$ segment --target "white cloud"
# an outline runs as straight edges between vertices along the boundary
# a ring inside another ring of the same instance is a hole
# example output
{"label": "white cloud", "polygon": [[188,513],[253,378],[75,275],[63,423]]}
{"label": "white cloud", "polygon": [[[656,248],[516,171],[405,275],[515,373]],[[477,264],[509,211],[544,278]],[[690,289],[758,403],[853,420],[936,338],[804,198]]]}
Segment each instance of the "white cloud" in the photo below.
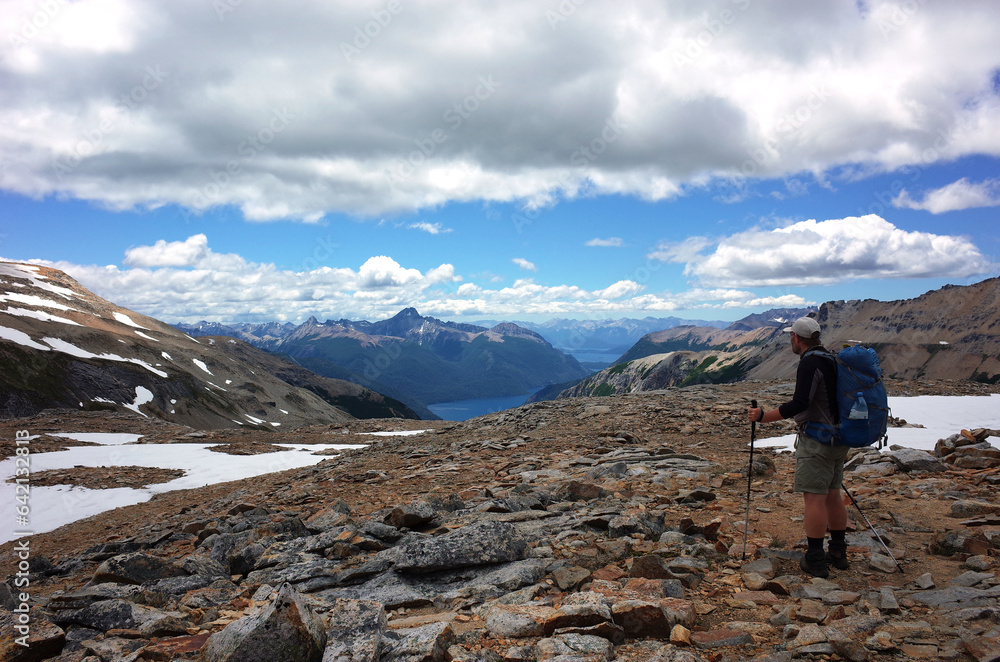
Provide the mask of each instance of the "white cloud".
{"label": "white cloud", "polygon": [[713,241],[707,237],[693,236],[678,242],[660,242],[653,251],[647,254],[648,258],[665,262],[682,263],[695,261],[703,250],[713,245]]}
{"label": "white cloud", "polygon": [[510,261],[520,268],[527,271],[537,272],[538,270],[537,266],[533,263],[523,258],[514,258]]}
{"label": "white cloud", "polygon": [[209,253],[207,236],[203,234],[196,234],[183,241],[168,242],[159,239],[153,246],[141,246],[129,248],[125,253],[124,264],[134,267],[193,267],[200,263]]}
{"label": "white cloud", "polygon": [[418,223],[413,223],[408,226],[411,229],[415,229],[423,231],[433,235],[452,232],[452,229],[443,227],[441,223],[417,222]]}
{"label": "white cloud", "polygon": [[611,237],[606,239],[598,238],[591,239],[584,244],[589,247],[621,247],[625,245],[623,239],[618,237]]}
{"label": "white cloud", "polygon": [[1000,180],[994,179],[976,183],[970,182],[966,177],[940,188],[925,193],[921,201],[913,200],[908,192],[904,188],[892,202],[893,206],[898,207],[928,211],[934,214],[973,208],[1000,206]]}
{"label": "white cloud", "polygon": [[[993,2],[905,3],[877,0],[865,3],[735,2],[706,7],[702,3],[650,0],[562,5],[521,0],[490,4],[407,2],[383,26],[371,21],[384,4],[311,0],[297,3],[294,12],[277,3],[204,3],[107,0],[36,5],[0,0],[4,39],[0,47],[0,72],[12,93],[0,95],[0,187],[32,197],[55,195],[91,201],[116,209],[174,204],[197,211],[231,204],[252,220],[287,218],[315,221],[332,212],[368,215],[432,208],[463,201],[521,201],[535,206],[584,195],[620,194],[655,200],[679,196],[689,184],[813,173],[820,178],[833,168],[854,166],[870,172],[955,159],[968,154],[1000,155],[1000,101],[991,80],[1000,57],[1000,17]],[[32,19],[47,6],[56,13],[44,26],[32,27]]]}
{"label": "white cloud", "polygon": [[902,230],[877,215],[820,221],[809,220],[770,230],[751,230],[728,237],[719,242],[711,254],[694,256],[686,264],[685,273],[705,284],[727,286],[797,286],[835,283],[864,278],[903,278],[942,277],[961,278],[987,273],[991,268],[990,263],[969,240],[960,237]]}
{"label": "white cloud", "polygon": [[[647,285],[628,278],[594,290],[570,284],[543,285],[530,278],[519,279],[503,287],[491,273],[480,274],[474,283],[457,273],[451,263],[424,270],[404,266],[385,254],[370,257],[357,269],[324,266],[302,271],[283,270],[270,263],[256,264],[234,254],[219,256],[196,236],[176,245],[205,245],[201,262],[162,266],[102,266],[33,260],[29,262],[63,270],[90,290],[116,304],[169,323],[209,321],[302,321],[313,315],[320,319],[350,318],[375,320],[390,317],[406,306],[416,307],[421,313],[447,318],[477,315],[521,320],[522,316],[592,317],[623,316],[682,310],[786,306],[800,306],[810,304],[800,296],[762,297],[751,291],[731,288],[697,288],[683,293],[647,292]],[[162,252],[140,250],[136,255],[162,256]]]}

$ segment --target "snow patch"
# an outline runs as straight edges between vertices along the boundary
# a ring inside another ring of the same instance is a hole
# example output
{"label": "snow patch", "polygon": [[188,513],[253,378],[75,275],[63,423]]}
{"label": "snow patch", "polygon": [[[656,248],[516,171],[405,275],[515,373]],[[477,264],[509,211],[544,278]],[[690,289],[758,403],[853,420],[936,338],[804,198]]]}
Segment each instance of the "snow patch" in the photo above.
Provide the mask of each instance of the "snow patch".
{"label": "snow patch", "polygon": [[54,315],[43,311],[30,310],[19,308],[8,308],[0,312],[4,312],[12,315],[36,319],[42,321],[62,323],[72,325],[83,326],[72,320]]}
{"label": "snow patch", "polygon": [[[924,428],[889,428],[887,432],[890,445],[898,445],[932,452],[937,441],[957,433],[964,429],[987,428],[1000,429],[1000,393],[987,396],[932,396],[888,397],[889,407],[893,416],[914,424],[924,425]],[[794,447],[795,434],[755,441],[756,446],[792,451]]]}
{"label": "snow patch", "polygon": [[135,386],[136,398],[131,404],[122,404],[126,408],[132,410],[148,418],[146,414],[139,409],[140,405],[153,401],[153,395],[151,391],[141,386]]}
{"label": "snow patch", "polygon": [[129,316],[117,311],[113,313],[113,317],[118,321],[123,324],[133,327],[137,329],[141,329],[148,330],[147,328],[140,325],[133,321]]}
{"label": "snow patch", "polygon": [[69,306],[42,298],[35,295],[15,293],[0,294],[0,301],[8,301],[39,307],[53,308],[57,310],[79,312]]}
{"label": "snow patch", "polygon": [[81,358],[89,358],[132,363],[139,365],[145,368],[156,375],[164,378],[169,377],[167,373],[157,369],[146,362],[139,359],[125,358],[115,354],[104,354],[98,355],[78,347],[64,340],[56,338],[43,338],[42,341],[46,343],[53,349],[57,351]]}
{"label": "snow patch", "polygon": [[202,370],[210,375],[214,374],[208,369],[208,368],[205,362],[198,359],[192,359],[193,363]]}
{"label": "snow patch", "polygon": [[0,339],[11,341],[31,349],[35,349],[44,351],[48,351],[52,348],[40,344],[32,340],[29,335],[21,331],[4,327],[0,327]]}
{"label": "snow patch", "polygon": [[57,294],[68,299],[78,296],[72,290],[49,283],[47,277],[38,273],[39,268],[35,266],[15,264],[11,263],[0,263],[0,276],[4,276],[30,280],[33,287]]}
{"label": "snow patch", "polygon": [[[206,449],[215,444],[130,444],[124,437],[138,438],[140,435],[120,435],[121,441],[112,448],[104,446],[75,447],[63,451],[31,454],[31,468],[33,472],[76,467],[125,466],[141,466],[184,470],[184,475],[166,483],[152,485],[142,489],[120,488],[95,490],[70,486],[32,487],[31,530],[35,533],[47,532],[69,523],[117,508],[147,501],[156,494],[185,489],[189,489],[317,464],[332,456],[316,455],[315,451],[360,448],[365,446],[332,444],[287,446],[285,451],[247,456],[227,456],[221,462],[219,454]],[[6,522],[16,522],[15,483],[0,482],[0,520]],[[0,481],[15,477],[16,457],[0,460]],[[15,539],[13,528],[5,526],[0,532],[0,544]],[[85,437],[81,441],[107,442],[117,435],[103,435],[99,438]],[[60,433],[66,437],[79,438],[83,433]]]}
{"label": "snow patch", "polygon": [[[71,433],[62,432],[58,433],[50,433],[51,436],[104,445],[119,445],[133,443],[141,439],[143,435],[127,433],[91,433],[83,432]],[[95,399],[95,401],[110,402],[114,402],[106,399]]]}
{"label": "snow patch", "polygon": [[152,337],[137,330],[136,329],[135,334],[143,338],[156,342],[160,342],[159,340]]}

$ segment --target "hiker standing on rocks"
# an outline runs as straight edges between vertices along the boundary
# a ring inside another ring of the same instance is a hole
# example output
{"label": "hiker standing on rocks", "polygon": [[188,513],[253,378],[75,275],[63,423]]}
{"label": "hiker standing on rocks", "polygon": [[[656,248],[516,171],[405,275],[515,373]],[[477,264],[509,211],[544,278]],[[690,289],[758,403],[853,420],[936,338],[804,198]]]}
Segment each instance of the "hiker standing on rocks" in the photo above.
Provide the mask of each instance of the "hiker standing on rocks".
{"label": "hiker standing on rocks", "polygon": [[[804,526],[809,548],[800,564],[803,570],[816,577],[828,577],[828,563],[843,571],[849,567],[846,552],[847,513],[841,492],[844,464],[848,447],[823,443],[803,432],[807,423],[814,422],[836,425],[839,421],[836,385],[837,381],[836,362],[831,360],[820,343],[820,326],[814,318],[802,317],[782,331],[789,332],[792,352],[800,356],[793,399],[766,413],[763,407],[748,409],[748,420],[759,422],[772,422],[792,417],[799,427],[795,443],[796,464],[793,487],[804,496]],[[828,552],[824,553],[823,542],[828,529],[831,537]]]}

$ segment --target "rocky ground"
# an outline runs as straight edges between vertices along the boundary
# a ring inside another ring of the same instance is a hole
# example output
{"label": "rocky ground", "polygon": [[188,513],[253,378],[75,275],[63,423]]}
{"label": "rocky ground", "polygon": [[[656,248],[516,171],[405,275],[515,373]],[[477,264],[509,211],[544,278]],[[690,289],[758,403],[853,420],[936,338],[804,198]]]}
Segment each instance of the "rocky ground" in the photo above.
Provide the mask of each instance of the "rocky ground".
{"label": "rocky ground", "polygon": [[[852,504],[851,569],[833,570],[826,581],[805,575],[797,565],[803,549],[800,496],[791,492],[792,456],[757,449],[747,509],[748,426],[744,413],[751,397],[773,406],[790,396],[790,384],[745,383],[540,403],[460,423],[379,419],[272,433],[242,430],[201,432],[133,417],[53,412],[0,425],[4,456],[13,454],[15,432],[99,431],[144,434],[143,443],[215,443],[229,452],[268,452],[273,442],[370,444],[308,468],[165,495],[30,538],[30,647],[18,646],[17,542],[0,546],[9,581],[0,587],[0,660],[117,660],[712,660],[1000,660],[999,502],[1000,453],[959,430],[933,454],[902,450],[856,454],[845,482],[897,561],[897,566]],[[65,475],[32,477],[83,484],[146,484],[167,478],[135,469],[66,470]],[[977,394],[997,389],[965,382],[891,383],[890,395]],[[361,431],[428,429],[423,435],[372,438]],[[76,443],[44,436],[31,444],[33,453]],[[760,426],[758,438],[788,433],[789,423]]]}

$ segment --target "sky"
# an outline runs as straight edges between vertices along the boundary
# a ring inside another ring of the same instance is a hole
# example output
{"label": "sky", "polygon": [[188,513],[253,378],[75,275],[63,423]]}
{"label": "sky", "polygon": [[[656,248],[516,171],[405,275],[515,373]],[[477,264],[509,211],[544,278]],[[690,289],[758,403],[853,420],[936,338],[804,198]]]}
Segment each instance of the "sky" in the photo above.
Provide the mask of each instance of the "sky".
{"label": "sky", "polygon": [[167,322],[250,322],[388,318],[406,306],[447,321],[669,317],[733,320],[774,307],[809,307],[836,299],[906,299],[947,284],[969,284],[1000,275],[1000,11],[995,2],[732,0],[472,0],[460,3],[411,0],[252,2],[241,0],[0,0],[0,258],[61,268],[101,297]]}
{"label": "sky", "polygon": [[[222,463],[209,444],[136,444],[142,436],[128,433],[84,433],[65,431],[52,434],[100,445],[76,447],[61,451],[30,454],[32,473],[78,467],[136,466],[181,469],[184,475],[165,483],[136,488],[93,489],[63,485],[31,487],[26,519],[19,521],[17,507],[25,505],[16,481],[17,457],[0,460],[0,521],[15,523],[12,527],[0,530],[0,544],[26,535],[47,532],[65,524],[120,507],[148,501],[156,494],[182,489],[189,489],[299,467],[310,466],[330,457],[316,452],[331,449],[360,448],[356,445],[332,445],[276,444],[289,450],[246,456],[229,455]],[[957,433],[963,429],[1000,428],[1000,408],[996,404],[1000,394],[986,396],[937,396],[889,397],[889,404],[894,415],[922,427],[889,428],[889,444],[933,452],[936,441]],[[756,447],[791,451],[794,435],[757,439]],[[397,435],[419,437],[424,431],[412,431],[369,433],[376,436]]]}

